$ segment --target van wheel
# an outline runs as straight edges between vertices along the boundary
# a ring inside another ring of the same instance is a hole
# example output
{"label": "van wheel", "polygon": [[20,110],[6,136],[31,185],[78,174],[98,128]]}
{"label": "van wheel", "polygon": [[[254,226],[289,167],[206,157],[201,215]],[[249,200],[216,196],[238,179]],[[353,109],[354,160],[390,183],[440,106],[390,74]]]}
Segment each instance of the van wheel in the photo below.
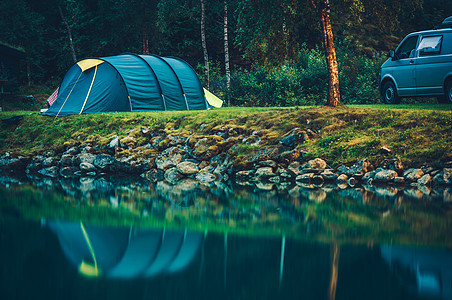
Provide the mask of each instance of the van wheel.
{"label": "van wheel", "polygon": [[445,101],[446,99],[445,103],[452,104],[452,80],[450,80],[447,85],[446,88]]}
{"label": "van wheel", "polygon": [[397,92],[394,84],[392,81],[388,81],[384,86],[383,88],[382,95],[382,99],[384,104],[399,104],[400,102],[400,98],[397,94]]}

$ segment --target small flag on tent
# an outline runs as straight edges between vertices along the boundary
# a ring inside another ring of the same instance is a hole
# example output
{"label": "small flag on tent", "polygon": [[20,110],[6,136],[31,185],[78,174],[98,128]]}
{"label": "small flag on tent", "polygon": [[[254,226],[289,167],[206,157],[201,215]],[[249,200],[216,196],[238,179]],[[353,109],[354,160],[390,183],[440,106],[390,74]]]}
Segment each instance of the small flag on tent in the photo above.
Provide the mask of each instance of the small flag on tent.
{"label": "small flag on tent", "polygon": [[52,106],[52,105],[55,101],[57,98],[59,90],[59,86],[54,92],[47,100],[48,104],[50,105],[48,106]]}

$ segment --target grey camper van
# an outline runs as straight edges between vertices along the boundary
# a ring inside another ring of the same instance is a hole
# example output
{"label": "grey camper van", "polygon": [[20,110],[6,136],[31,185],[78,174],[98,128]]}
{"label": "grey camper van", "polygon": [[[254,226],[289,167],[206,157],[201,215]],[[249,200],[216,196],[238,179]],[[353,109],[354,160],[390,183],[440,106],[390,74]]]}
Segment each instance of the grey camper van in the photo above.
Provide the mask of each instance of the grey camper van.
{"label": "grey camper van", "polygon": [[389,53],[390,58],[381,66],[380,79],[380,92],[382,96],[383,103],[388,104],[399,104],[402,97],[430,96],[436,96],[440,102],[452,104],[452,16],[445,19],[439,29],[416,32],[407,35],[394,52],[392,49]]}

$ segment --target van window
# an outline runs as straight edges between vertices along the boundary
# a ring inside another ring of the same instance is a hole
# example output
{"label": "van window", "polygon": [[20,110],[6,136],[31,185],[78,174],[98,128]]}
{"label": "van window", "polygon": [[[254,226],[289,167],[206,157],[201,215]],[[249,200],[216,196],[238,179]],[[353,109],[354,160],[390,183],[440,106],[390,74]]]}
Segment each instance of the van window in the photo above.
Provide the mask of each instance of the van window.
{"label": "van window", "polygon": [[441,48],[442,36],[431,36],[427,37],[424,37],[421,41],[419,45],[417,50],[420,50],[420,55],[424,55],[439,54],[441,50]]}
{"label": "van window", "polygon": [[399,46],[396,52],[397,57],[400,59],[408,58],[410,57],[414,57],[414,53],[416,48],[418,37],[417,35],[408,38]]}

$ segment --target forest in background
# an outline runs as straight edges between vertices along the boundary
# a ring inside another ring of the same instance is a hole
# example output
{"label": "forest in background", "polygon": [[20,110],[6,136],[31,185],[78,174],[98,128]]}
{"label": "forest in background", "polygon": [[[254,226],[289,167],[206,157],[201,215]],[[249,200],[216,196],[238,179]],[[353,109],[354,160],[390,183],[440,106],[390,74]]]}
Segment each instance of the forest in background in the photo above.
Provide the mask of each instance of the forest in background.
{"label": "forest in background", "polygon": [[[22,61],[21,74],[17,80],[11,80],[5,72],[0,73],[0,79],[9,79],[8,85],[25,86],[29,84],[47,87],[47,92],[52,92],[60,83],[67,69],[78,59],[115,55],[126,52],[141,53],[151,53],[163,56],[177,56],[187,61],[194,67],[206,87],[206,81],[203,48],[201,34],[201,3],[205,11],[205,43],[208,55],[210,89],[232,105],[255,106],[289,106],[323,104],[327,91],[328,74],[323,49],[323,35],[320,19],[310,0],[99,0],[17,0],[0,2],[0,43],[12,46],[25,52],[27,57]],[[337,52],[342,103],[379,103],[377,76],[381,63],[386,59],[388,50],[394,48],[408,32],[433,28],[452,13],[452,1],[448,0],[373,0],[331,0],[331,17]],[[231,76],[230,81],[226,78],[225,57],[225,28],[227,28],[228,52]],[[225,20],[225,8],[227,4],[227,24]],[[69,33],[72,40],[72,49],[69,40]]]}

